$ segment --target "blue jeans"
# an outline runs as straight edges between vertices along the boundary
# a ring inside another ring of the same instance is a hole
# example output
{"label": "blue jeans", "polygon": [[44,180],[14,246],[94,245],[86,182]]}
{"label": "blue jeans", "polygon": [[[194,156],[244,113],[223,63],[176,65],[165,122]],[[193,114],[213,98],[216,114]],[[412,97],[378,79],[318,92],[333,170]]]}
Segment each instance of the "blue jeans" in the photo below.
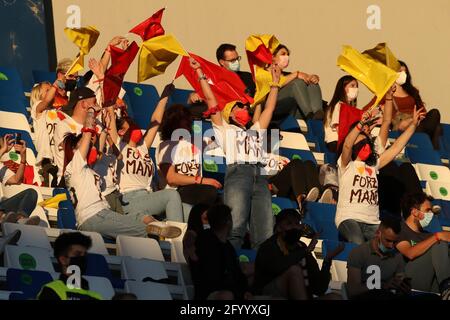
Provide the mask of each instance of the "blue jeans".
{"label": "blue jeans", "polygon": [[339,234],[345,238],[349,242],[351,242],[359,245],[365,242],[374,238],[376,232],[378,228],[378,224],[368,224],[356,221],[356,220],[349,219],[344,221],[340,224],[338,228]]}
{"label": "blue jeans", "polygon": [[126,214],[134,214],[159,215],[165,212],[168,220],[172,221],[183,222],[183,211],[181,201],[179,194],[176,190],[168,189],[155,192],[150,192],[144,189],[141,189],[123,194],[123,201],[128,204],[123,206],[123,209]]}
{"label": "blue jeans", "polygon": [[1,201],[0,206],[0,210],[4,211],[7,213],[11,211],[21,213],[25,213],[28,217],[33,212],[37,205],[38,196],[37,192],[33,189],[27,189],[9,198]]}
{"label": "blue jeans", "polygon": [[224,203],[229,206],[232,210],[233,227],[230,237],[230,241],[236,249],[240,249],[249,223],[252,247],[256,248],[263,242],[271,236],[273,232],[274,220],[271,205],[271,195],[268,186],[268,182],[266,177],[260,174],[261,169],[258,165],[242,164],[228,165],[225,177],[224,194]]}

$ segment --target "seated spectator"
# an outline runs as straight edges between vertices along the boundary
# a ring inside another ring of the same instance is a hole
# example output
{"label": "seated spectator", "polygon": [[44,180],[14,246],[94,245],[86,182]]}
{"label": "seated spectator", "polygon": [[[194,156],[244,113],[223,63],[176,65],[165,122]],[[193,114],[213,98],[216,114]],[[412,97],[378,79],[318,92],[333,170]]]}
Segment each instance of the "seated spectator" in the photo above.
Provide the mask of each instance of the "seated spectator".
{"label": "seated spectator", "polygon": [[[193,144],[194,140],[194,136],[192,132],[192,117],[188,110],[182,105],[173,105],[167,109],[161,123],[161,142],[156,151],[156,157],[159,168],[160,187],[164,189],[176,189],[180,195],[182,203],[193,205],[201,203],[209,205],[213,205],[217,199],[217,190],[222,188],[221,183],[214,179],[201,176],[201,172],[202,150]],[[186,213],[184,221],[188,221],[188,213]]]}
{"label": "seated spectator", "polygon": [[432,203],[431,205],[432,198],[422,192],[415,194],[405,196],[402,206],[403,215],[405,220],[402,224],[399,239],[396,245],[397,250],[404,256],[406,263],[406,275],[412,278],[411,284],[413,289],[430,292],[440,292],[439,287],[446,280],[450,278],[450,253],[448,244],[450,241],[450,232],[443,231],[432,234],[425,231],[424,230],[430,223],[433,218]]}
{"label": "seated spectator", "polygon": [[339,196],[336,213],[335,222],[341,236],[350,242],[361,244],[373,238],[379,223],[378,186],[377,174],[380,169],[393,160],[404,147],[425,115],[421,109],[414,111],[413,121],[408,128],[394,143],[391,147],[378,155],[370,134],[377,121],[367,111],[363,116],[363,120],[353,125],[344,142],[342,153],[338,160],[339,182]]}
{"label": "seated spectator", "polygon": [[[17,222],[22,219],[27,219],[35,209],[37,204],[38,195],[35,190],[30,188],[23,191],[7,199],[0,199],[0,219],[7,220],[3,222]],[[0,137],[0,158],[5,154],[9,152],[14,148],[15,152],[20,154],[21,160],[20,164],[16,173],[13,172],[0,162],[0,188],[11,185],[19,185],[22,183],[24,175],[24,170],[26,163],[26,144],[24,140],[20,140],[21,144],[17,144],[12,135],[5,135],[4,137]],[[39,224],[38,217],[30,220],[31,224]],[[5,213],[14,212],[8,216]]]}
{"label": "seated spectator", "polygon": [[195,298],[202,300],[208,299],[213,300],[231,299],[238,300],[247,299],[252,296],[248,291],[247,279],[241,270],[236,252],[230,242],[227,240],[233,227],[233,223],[231,213],[231,209],[225,205],[217,205],[208,209],[207,216],[211,228],[203,231],[198,234],[196,241],[196,251],[198,258],[198,263],[190,268],[194,268],[192,273],[202,276],[194,278],[195,294]]}
{"label": "seated spectator", "polygon": [[[274,113],[272,122],[274,123],[283,121],[288,115],[292,115],[297,119],[324,119],[321,89],[319,85],[319,76],[297,71],[292,73],[282,72],[286,76],[286,80],[279,92],[277,99],[277,106]],[[284,45],[280,44],[273,53],[273,61],[283,71],[289,66],[290,50]]]}
{"label": "seated spectator", "polygon": [[187,263],[189,264],[194,263],[198,261],[198,259],[195,248],[195,243],[198,235],[204,230],[210,228],[208,221],[207,214],[207,210],[211,207],[204,204],[198,204],[193,206],[190,212],[188,221],[187,225],[187,229],[183,238],[183,254]]}
{"label": "seated spectator", "polygon": [[136,214],[159,215],[165,213],[168,220],[182,222],[184,221],[183,216],[182,204],[179,193],[175,190],[168,189],[158,191],[152,189],[152,181],[155,176],[155,166],[150,156],[149,151],[158,132],[165,110],[170,95],[173,89],[173,85],[167,85],[161,95],[160,100],[151,117],[148,129],[144,135],[139,127],[129,118],[122,118],[116,121],[115,113],[111,107],[108,114],[111,118],[109,133],[113,142],[117,145],[121,153],[121,158],[118,162],[117,169],[120,191],[123,195],[123,209],[125,213],[136,215]]}
{"label": "seated spectator", "polygon": [[357,107],[358,86],[358,82],[354,77],[347,75],[340,78],[337,83],[333,96],[325,111],[324,122],[325,142],[329,151],[337,153],[338,143],[338,134],[340,111],[340,106],[344,103],[353,107]]}
{"label": "seated spectator", "polygon": [[[56,240],[54,244],[54,255],[61,269],[61,273],[58,279],[43,286],[37,297],[38,300],[102,300],[102,296],[98,293],[90,290],[88,281],[82,275],[86,272],[87,264],[87,252],[92,245],[92,241],[90,237],[86,236],[79,232],[70,232],[68,233],[62,233]],[[76,266],[79,268],[81,279],[78,279],[79,283],[73,282],[71,280],[72,273],[67,269],[71,266]],[[69,288],[69,285],[73,286],[75,288]]]}
{"label": "seated spectator", "polygon": [[343,246],[339,246],[336,250],[327,254],[320,269],[315,258],[312,253],[318,240],[314,238],[309,246],[299,240],[304,233],[300,215],[297,210],[291,209],[284,209],[276,217],[276,223],[274,229],[274,235],[263,243],[260,247],[257,253],[255,265],[255,274],[254,293],[258,295],[270,296],[274,298],[282,298],[296,300],[305,300],[312,299],[313,295],[320,296],[324,295],[328,288],[331,277],[330,270],[332,259],[343,250]]}
{"label": "seated spectator", "polygon": [[85,124],[82,130],[83,134],[78,136],[72,135],[68,135],[64,141],[65,149],[65,156],[63,172],[68,188],[72,194],[76,215],[79,230],[90,231],[97,232],[105,236],[115,238],[120,234],[141,237],[147,237],[149,233],[168,238],[178,237],[181,233],[180,229],[176,227],[170,226],[161,227],[151,215],[139,212],[129,212],[126,216],[111,210],[101,194],[100,179],[92,168],[97,158],[96,156],[92,157],[93,152],[92,147],[96,142],[95,117],[95,112],[100,112],[98,105],[96,110],[91,106],[87,115]]}
{"label": "seated spectator", "polygon": [[[395,245],[398,241],[401,228],[399,219],[391,218],[387,218],[382,220],[375,234],[375,237],[353,249],[349,255],[347,263],[347,289],[350,299],[392,299],[404,295],[408,295],[411,289],[409,279],[405,277],[405,265],[401,254],[395,250]],[[375,284],[377,280],[372,277],[375,273],[374,266],[379,267],[380,285],[379,289],[370,287]],[[396,291],[393,294],[392,290]]]}

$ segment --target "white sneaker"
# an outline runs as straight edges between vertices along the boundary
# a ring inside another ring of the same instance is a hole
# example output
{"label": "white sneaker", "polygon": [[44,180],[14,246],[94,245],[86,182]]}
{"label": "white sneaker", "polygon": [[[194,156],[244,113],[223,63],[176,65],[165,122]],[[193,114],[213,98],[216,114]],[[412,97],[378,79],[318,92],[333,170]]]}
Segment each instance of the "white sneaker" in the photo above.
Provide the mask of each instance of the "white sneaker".
{"label": "white sneaker", "polygon": [[317,187],[313,187],[309,192],[304,200],[305,201],[313,202],[317,200],[319,196],[320,192],[318,188]]}
{"label": "white sneaker", "polygon": [[319,201],[319,203],[333,204],[333,193],[331,189],[329,188],[327,188],[323,193]]}

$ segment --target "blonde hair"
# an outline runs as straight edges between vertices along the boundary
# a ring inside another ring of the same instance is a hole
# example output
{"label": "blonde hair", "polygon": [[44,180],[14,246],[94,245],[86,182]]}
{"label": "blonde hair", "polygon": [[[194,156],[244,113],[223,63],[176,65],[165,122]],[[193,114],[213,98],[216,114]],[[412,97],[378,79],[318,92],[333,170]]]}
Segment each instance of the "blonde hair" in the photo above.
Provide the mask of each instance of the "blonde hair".
{"label": "blonde hair", "polygon": [[30,96],[30,106],[32,106],[37,102],[43,99],[41,97],[42,93],[42,89],[44,85],[48,85],[51,86],[53,85],[49,82],[42,82],[37,84],[32,88],[32,90]]}
{"label": "blonde hair", "polygon": [[61,59],[63,60],[58,61],[56,72],[59,73],[67,73],[67,72],[72,65],[73,61],[72,59],[68,58]]}

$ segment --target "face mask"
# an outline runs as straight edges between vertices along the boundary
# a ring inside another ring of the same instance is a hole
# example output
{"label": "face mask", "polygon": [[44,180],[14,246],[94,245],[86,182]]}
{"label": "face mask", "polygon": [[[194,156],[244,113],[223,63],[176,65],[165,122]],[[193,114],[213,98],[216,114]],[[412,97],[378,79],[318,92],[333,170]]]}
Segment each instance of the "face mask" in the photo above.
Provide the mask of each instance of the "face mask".
{"label": "face mask", "polygon": [[98,153],[98,152],[95,146],[92,146],[90,150],[88,155],[87,160],[88,165],[93,165],[97,161]]}
{"label": "face mask", "polygon": [[290,57],[288,55],[284,55],[279,57],[279,61],[278,66],[282,69],[284,69],[288,67],[289,65],[289,61]]}
{"label": "face mask", "polygon": [[359,142],[355,145],[353,146],[352,155],[352,159],[356,160],[357,156],[361,161],[366,161],[370,156],[372,153],[372,151],[369,144],[368,145],[367,139],[364,139]]}
{"label": "face mask", "polygon": [[210,225],[208,224],[203,224],[203,229],[205,230],[210,229]]}
{"label": "face mask", "polygon": [[234,113],[235,119],[235,121],[244,127],[246,127],[249,122],[251,121],[251,117],[246,109],[242,109],[240,108]]}
{"label": "face mask", "polygon": [[431,222],[433,218],[433,212],[429,211],[424,213],[424,218],[421,220],[419,222],[422,228],[426,228]]}
{"label": "face mask", "polygon": [[138,143],[142,140],[143,136],[142,132],[137,126],[131,125],[129,129],[131,133],[130,134],[130,141],[135,142],[133,143]]}
{"label": "face mask", "polygon": [[396,81],[397,84],[401,86],[401,85],[405,84],[407,79],[407,75],[405,71],[402,71],[398,73],[399,75],[398,79]]}
{"label": "face mask", "polygon": [[240,63],[237,59],[235,62],[229,62],[228,67],[229,70],[235,72],[241,71],[240,70]]}
{"label": "face mask", "polygon": [[354,100],[358,97],[359,88],[349,88],[347,92],[347,97],[349,102],[353,101]]}
{"label": "face mask", "polygon": [[379,241],[378,247],[380,251],[384,254],[389,254],[394,252],[395,250],[395,248],[386,248],[381,241],[381,238]]}
{"label": "face mask", "polygon": [[284,240],[287,244],[291,245],[297,243],[299,240],[301,236],[301,230],[297,229],[294,228],[286,231],[284,236]]}
{"label": "face mask", "polygon": [[87,257],[85,256],[79,256],[77,257],[71,257],[70,260],[69,266],[74,265],[78,266],[80,268],[81,274],[84,274],[86,272],[87,266]]}
{"label": "face mask", "polygon": [[65,90],[70,92],[75,90],[77,85],[77,81],[75,80],[66,80],[65,86]]}

